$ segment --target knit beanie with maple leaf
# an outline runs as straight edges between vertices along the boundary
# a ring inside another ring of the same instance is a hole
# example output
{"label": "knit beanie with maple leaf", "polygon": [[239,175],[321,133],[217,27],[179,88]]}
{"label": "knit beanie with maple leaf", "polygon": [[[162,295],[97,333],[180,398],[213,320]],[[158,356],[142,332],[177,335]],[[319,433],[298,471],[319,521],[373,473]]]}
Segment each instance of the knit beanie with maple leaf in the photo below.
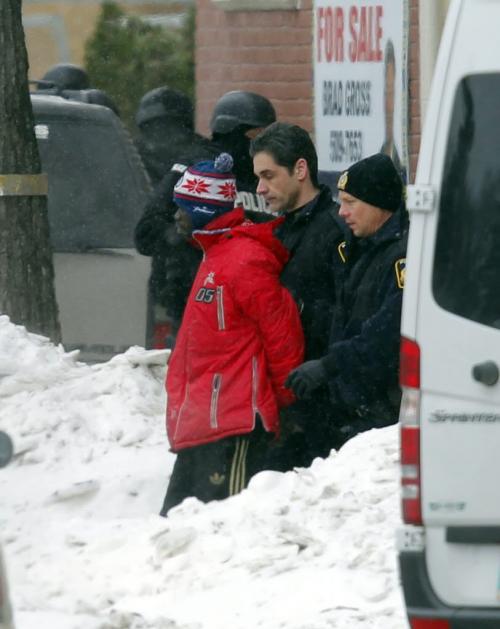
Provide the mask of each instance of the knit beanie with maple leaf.
{"label": "knit beanie with maple leaf", "polygon": [[192,222],[193,230],[202,229],[214,218],[233,209],[236,196],[236,179],[231,170],[233,166],[233,158],[227,153],[222,153],[214,160],[202,161],[188,167],[174,188],[174,201],[176,205],[190,214]]}

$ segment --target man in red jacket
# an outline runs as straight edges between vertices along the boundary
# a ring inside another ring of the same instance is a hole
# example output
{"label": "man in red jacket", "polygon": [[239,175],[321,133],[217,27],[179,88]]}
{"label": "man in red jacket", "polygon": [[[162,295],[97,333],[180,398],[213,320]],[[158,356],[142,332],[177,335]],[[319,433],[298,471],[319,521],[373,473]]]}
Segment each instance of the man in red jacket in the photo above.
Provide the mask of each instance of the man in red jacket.
{"label": "man in red jacket", "polygon": [[167,372],[167,432],[171,449],[178,454],[160,515],[166,515],[168,510],[190,495],[204,502],[228,497],[242,490],[252,475],[266,468],[264,461],[269,442],[279,431],[279,409],[294,401],[293,393],[283,385],[288,373],[303,361],[304,343],[299,314],[294,300],[278,279],[289,253],[272,233],[282,219],[256,225],[246,219],[242,208],[233,209],[236,190],[232,157],[224,152],[214,161],[201,162],[188,168],[175,187],[174,199],[179,209],[175,216],[177,231],[202,249],[203,258],[192,287]]}

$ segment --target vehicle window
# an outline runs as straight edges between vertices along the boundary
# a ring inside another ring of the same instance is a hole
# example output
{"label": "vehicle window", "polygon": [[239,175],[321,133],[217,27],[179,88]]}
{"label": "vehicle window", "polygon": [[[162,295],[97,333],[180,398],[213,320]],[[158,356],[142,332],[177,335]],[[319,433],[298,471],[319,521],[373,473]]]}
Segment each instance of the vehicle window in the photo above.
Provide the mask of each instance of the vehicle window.
{"label": "vehicle window", "polygon": [[492,327],[500,328],[500,160],[499,156],[500,136],[499,114],[500,110],[500,74],[480,74],[464,78],[457,88],[447,146],[441,195],[433,277],[433,293],[440,306],[458,315]]}
{"label": "vehicle window", "polygon": [[43,171],[49,174],[49,196],[48,209],[52,243],[55,251],[62,252],[87,251],[96,248],[133,248],[133,230],[142,213],[145,200],[145,186],[141,184],[136,164],[127,152],[129,148],[127,136],[111,125],[104,125],[94,121],[78,120],[37,119],[37,135]]}

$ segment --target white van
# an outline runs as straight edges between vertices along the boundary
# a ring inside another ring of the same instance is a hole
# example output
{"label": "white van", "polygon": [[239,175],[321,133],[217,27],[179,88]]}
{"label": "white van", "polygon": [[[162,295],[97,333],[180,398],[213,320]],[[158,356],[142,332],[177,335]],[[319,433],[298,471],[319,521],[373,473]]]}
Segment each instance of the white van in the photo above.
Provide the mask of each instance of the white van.
{"label": "white van", "polygon": [[398,533],[400,573],[411,629],[500,629],[500,140],[500,0],[455,0],[450,4],[435,71],[420,152],[415,185],[408,188],[408,202],[411,220],[402,321],[401,382],[404,391],[400,417],[403,515],[406,526]]}

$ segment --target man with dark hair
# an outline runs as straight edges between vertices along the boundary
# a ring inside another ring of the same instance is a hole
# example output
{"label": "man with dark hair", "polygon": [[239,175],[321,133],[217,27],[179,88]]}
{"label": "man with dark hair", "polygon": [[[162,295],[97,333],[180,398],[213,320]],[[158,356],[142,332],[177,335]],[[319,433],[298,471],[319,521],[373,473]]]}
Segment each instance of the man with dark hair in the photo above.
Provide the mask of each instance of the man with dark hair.
{"label": "man with dark hair", "polygon": [[[285,219],[276,234],[290,252],[290,259],[282,271],[281,280],[293,295],[299,307],[306,343],[306,360],[320,359],[327,351],[327,342],[335,298],[335,277],[332,265],[332,259],[339,243],[345,238],[337,217],[337,208],[329,188],[318,183],[318,163],[316,151],[309,134],[302,127],[276,121],[252,140],[250,151],[253,159],[255,173],[259,179],[257,190],[266,200],[270,210],[283,215]],[[296,403],[283,412],[282,437],[273,451],[273,469],[287,470],[297,466],[308,466],[322,449],[322,424],[329,404],[327,392],[309,401]]]}
{"label": "man with dark hair", "polygon": [[[173,202],[173,191],[176,183],[188,166],[199,160],[210,159],[222,152],[228,152],[234,159],[234,173],[236,177],[237,193],[236,204],[247,210],[247,216],[255,221],[271,219],[265,212],[265,202],[256,195],[256,179],[249,154],[250,137],[275,119],[275,111],[269,100],[258,94],[242,91],[232,91],[223,95],[215,105],[211,120],[212,139],[208,140],[197,135],[195,143],[173,157],[170,169],[165,171],[163,177],[156,187],[135,230],[135,245],[140,254],[152,256],[152,271],[150,284],[153,301],[164,308],[173,330],[168,342],[172,344],[183,313],[189,291],[201,258],[201,253],[179,237],[174,228],[174,216],[176,208]],[[138,122],[141,118],[139,107]]]}
{"label": "man with dark hair", "polygon": [[325,433],[325,457],[331,447],[338,448],[348,439],[362,431],[395,423],[398,419],[401,392],[398,385],[400,324],[408,224],[404,201],[402,180],[389,156],[378,153],[356,163],[341,175],[338,182],[340,205],[339,215],[344,219],[350,230],[347,240],[339,245],[333,261],[337,280],[337,300],[330,334],[328,351],[320,358],[309,360],[291,373],[286,382],[302,400],[328,393],[331,401],[331,421]]}

